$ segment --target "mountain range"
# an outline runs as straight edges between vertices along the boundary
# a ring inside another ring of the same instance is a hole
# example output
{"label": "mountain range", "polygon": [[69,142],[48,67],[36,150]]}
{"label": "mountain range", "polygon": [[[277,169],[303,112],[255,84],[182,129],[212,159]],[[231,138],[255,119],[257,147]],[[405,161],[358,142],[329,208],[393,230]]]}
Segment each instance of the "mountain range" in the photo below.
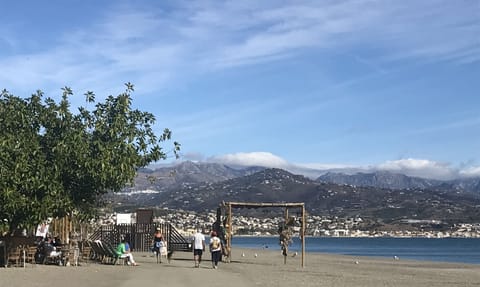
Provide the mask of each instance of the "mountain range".
{"label": "mountain range", "polygon": [[172,167],[165,167],[153,170],[143,169],[139,171],[135,181],[135,185],[121,193],[113,195],[111,199],[117,207],[125,210],[141,207],[155,207],[188,210],[199,212],[215,210],[222,201],[249,202],[305,202],[308,213],[316,215],[369,218],[373,221],[396,225],[411,219],[418,220],[433,220],[452,224],[460,222],[480,222],[480,196],[478,179],[441,181],[409,177],[401,174],[387,173],[361,173],[350,175],[329,172],[316,179],[311,179],[301,175],[296,175],[281,169],[272,169],[260,167],[235,168],[220,164],[185,162]]}
{"label": "mountain range", "polygon": [[[213,183],[235,178],[249,175],[267,169],[264,167],[255,166],[243,167],[233,167],[216,163],[198,163],[186,161],[173,166],[150,169],[146,168],[139,170],[134,185],[130,190],[146,190],[148,189],[162,191],[177,187],[186,184]],[[457,191],[480,192],[480,178],[462,178],[451,180],[439,180],[408,176],[403,174],[384,171],[378,171],[369,173],[361,172],[357,172],[352,174],[326,170],[323,174],[315,179],[315,181],[326,183],[333,183],[337,184],[390,189],[435,189]]]}

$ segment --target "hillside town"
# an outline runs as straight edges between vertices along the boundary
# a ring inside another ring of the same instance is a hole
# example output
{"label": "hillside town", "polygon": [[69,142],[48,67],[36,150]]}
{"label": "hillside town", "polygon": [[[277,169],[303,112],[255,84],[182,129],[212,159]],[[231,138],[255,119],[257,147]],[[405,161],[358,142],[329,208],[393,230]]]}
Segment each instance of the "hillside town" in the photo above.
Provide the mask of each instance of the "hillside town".
{"label": "hillside town", "polygon": [[[413,237],[436,238],[446,238],[450,237],[461,238],[480,238],[480,223],[459,223],[448,228],[438,229],[431,228],[431,226],[435,226],[441,223],[433,220],[405,220],[405,228],[401,229],[397,228],[388,230],[379,228],[377,229],[372,228],[373,224],[370,220],[359,217],[351,218],[343,218],[311,215],[307,217],[306,236],[331,237]],[[153,222],[160,223],[170,223],[181,233],[186,236],[190,236],[198,229],[202,230],[204,233],[208,233],[216,219],[216,214],[213,212],[204,213],[200,214],[188,211],[163,209],[164,215],[155,217]],[[275,217],[260,218],[238,215],[232,215],[232,222],[233,234],[237,236],[277,236],[278,226],[285,220],[281,216]],[[101,218],[97,223],[102,225],[108,224],[136,223],[135,213],[110,213]],[[301,225],[300,218],[295,218],[294,236],[299,236]]]}

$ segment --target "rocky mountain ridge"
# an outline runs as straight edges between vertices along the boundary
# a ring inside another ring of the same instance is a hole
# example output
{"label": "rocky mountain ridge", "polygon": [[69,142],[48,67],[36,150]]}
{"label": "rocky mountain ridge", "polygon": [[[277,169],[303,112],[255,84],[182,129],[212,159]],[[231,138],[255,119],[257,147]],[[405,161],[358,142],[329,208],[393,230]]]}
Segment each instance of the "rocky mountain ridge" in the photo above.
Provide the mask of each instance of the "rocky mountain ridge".
{"label": "rocky mountain ridge", "polygon": [[317,178],[317,181],[340,184],[345,184],[359,186],[366,186],[379,188],[400,189],[434,189],[448,191],[463,191],[480,193],[480,178],[462,178],[451,180],[438,180],[407,176],[403,174],[381,171],[376,171],[378,172],[366,173],[345,174],[343,173],[329,172]]}
{"label": "rocky mountain ridge", "polygon": [[[174,175],[169,175],[174,183],[168,187],[164,185],[162,190],[156,190],[148,193],[136,192],[127,192],[115,195],[112,200],[116,203],[116,207],[128,208],[152,206],[201,212],[216,209],[222,201],[259,202],[305,202],[309,214],[344,217],[356,217],[369,218],[377,223],[398,225],[410,220],[430,220],[452,224],[460,222],[480,222],[480,193],[442,187],[416,188],[412,187],[400,190],[396,189],[322,182],[299,175],[295,175],[284,170],[278,169],[262,169],[254,173],[255,169],[231,169],[225,166],[209,166],[211,179],[207,181],[201,181],[201,174],[206,171],[196,163],[185,165],[176,169]],[[172,171],[168,169],[154,175],[159,176]],[[180,178],[187,178],[188,181],[180,182]],[[238,174],[246,174],[242,176],[234,176]],[[146,172],[143,176],[152,174]],[[223,180],[216,178],[229,178]]]}
{"label": "rocky mountain ridge", "polygon": [[415,177],[411,177],[401,174],[381,171],[370,173],[358,173],[350,175],[344,173],[328,172],[326,174],[322,175],[315,180],[328,183],[345,184],[359,186],[367,186],[381,188],[399,189],[426,188],[430,188],[438,186],[444,183],[443,181],[427,179]]}
{"label": "rocky mountain ridge", "polygon": [[188,160],[177,165],[152,169],[143,168],[139,170],[135,179],[133,186],[127,189],[127,191],[134,191],[149,190],[164,191],[177,188],[183,185],[206,183],[210,182],[213,183],[244,176],[263,170],[266,168],[253,166],[241,168],[235,168],[225,165],[213,163],[195,163]]}
{"label": "rocky mountain ridge", "polygon": [[[213,183],[244,176],[266,169],[265,167],[254,166],[244,167],[233,167],[226,165],[215,163],[201,163],[186,161],[174,166],[164,167],[153,169],[142,169],[139,171],[134,184],[129,190],[146,190],[148,189],[162,191],[177,187],[183,184]],[[480,178],[462,178],[451,180],[438,180],[407,176],[407,175],[385,171],[368,172],[358,172],[351,174],[344,173],[337,171],[325,171],[325,173],[317,178],[316,181],[326,183],[344,184],[349,185],[393,189],[433,189],[459,191],[480,192]]]}

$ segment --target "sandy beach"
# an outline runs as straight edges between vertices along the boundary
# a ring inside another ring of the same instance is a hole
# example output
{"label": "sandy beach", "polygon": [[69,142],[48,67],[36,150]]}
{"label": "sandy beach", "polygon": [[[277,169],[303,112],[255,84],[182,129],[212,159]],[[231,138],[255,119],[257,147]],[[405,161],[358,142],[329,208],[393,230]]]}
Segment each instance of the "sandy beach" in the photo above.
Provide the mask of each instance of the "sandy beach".
{"label": "sandy beach", "polygon": [[317,254],[306,254],[305,267],[301,268],[301,254],[294,257],[289,256],[285,265],[279,250],[260,250],[234,249],[231,263],[220,263],[219,269],[213,269],[209,260],[210,254],[206,254],[200,268],[194,268],[192,254],[183,252],[175,253],[170,263],[156,264],[154,258],[145,253],[133,253],[140,266],[104,265],[92,262],[80,266],[28,265],[26,267],[0,268],[0,287],[24,286],[35,287],[47,287],[113,286],[117,287],[128,286],[145,286],[155,284],[173,287],[188,286],[234,287],[259,286],[353,286],[357,287],[366,286],[441,286],[480,286],[480,265],[415,261],[378,258]]}

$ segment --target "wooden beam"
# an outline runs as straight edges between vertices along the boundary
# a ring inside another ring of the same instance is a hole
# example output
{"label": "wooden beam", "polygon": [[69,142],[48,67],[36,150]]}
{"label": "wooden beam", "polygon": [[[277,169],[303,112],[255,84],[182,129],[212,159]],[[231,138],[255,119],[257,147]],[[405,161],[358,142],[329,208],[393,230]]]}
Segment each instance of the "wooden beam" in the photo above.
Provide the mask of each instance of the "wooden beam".
{"label": "wooden beam", "polygon": [[304,203],[259,203],[239,202],[226,202],[225,205],[230,206],[236,208],[253,208],[274,207],[296,207],[300,208],[304,207]]}

